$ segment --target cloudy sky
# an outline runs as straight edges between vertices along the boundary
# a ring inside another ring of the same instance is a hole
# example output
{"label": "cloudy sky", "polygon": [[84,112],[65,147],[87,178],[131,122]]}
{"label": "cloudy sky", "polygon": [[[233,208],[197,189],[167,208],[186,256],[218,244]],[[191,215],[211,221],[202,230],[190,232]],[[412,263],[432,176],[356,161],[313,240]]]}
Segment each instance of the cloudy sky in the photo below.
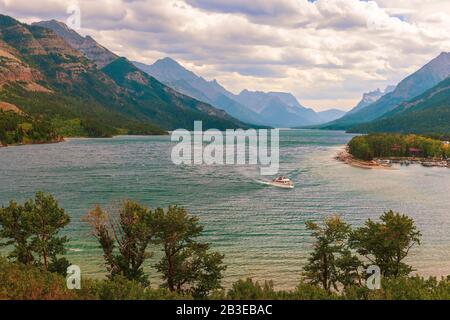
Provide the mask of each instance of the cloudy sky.
{"label": "cloudy sky", "polygon": [[13,16],[24,22],[30,22],[54,18],[66,22],[70,15],[68,9],[79,6],[81,13],[81,34],[93,36],[99,42],[121,56],[149,64],[160,58],[170,56],[198,74],[209,80],[216,79],[235,94],[246,88],[251,90],[292,92],[302,104],[320,111],[332,107],[348,109],[356,104],[362,93],[396,83],[443,51],[450,51],[450,0],[377,0],[373,1],[349,0],[133,0],[0,0],[0,12]]}

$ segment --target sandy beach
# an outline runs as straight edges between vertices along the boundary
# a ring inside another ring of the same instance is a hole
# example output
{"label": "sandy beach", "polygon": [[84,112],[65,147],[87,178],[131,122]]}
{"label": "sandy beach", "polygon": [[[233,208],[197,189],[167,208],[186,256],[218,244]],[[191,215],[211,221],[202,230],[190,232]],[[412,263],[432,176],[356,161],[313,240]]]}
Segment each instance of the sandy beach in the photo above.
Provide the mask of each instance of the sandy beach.
{"label": "sandy beach", "polygon": [[387,164],[381,164],[378,162],[374,160],[370,161],[359,160],[354,158],[347,150],[348,149],[344,149],[339,152],[335,157],[335,159],[349,165],[357,168],[366,169],[383,169],[396,170]]}

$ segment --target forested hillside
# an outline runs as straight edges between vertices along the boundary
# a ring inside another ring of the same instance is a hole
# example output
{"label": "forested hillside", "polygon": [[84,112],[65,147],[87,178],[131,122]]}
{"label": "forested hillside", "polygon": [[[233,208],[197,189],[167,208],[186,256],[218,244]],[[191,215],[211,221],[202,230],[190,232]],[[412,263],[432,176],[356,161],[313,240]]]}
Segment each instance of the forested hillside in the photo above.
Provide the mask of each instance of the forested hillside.
{"label": "forested hillside", "polygon": [[374,122],[357,126],[350,131],[366,133],[369,132],[389,132],[425,134],[450,135],[450,78],[447,79],[418,97],[406,103],[401,104],[399,107]]}

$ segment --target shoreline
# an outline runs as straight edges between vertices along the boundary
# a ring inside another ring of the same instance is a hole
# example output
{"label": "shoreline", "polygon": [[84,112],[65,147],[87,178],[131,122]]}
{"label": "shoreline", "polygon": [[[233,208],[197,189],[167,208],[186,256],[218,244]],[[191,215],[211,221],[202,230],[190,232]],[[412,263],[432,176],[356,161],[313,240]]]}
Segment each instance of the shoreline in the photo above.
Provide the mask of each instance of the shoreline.
{"label": "shoreline", "polygon": [[349,153],[347,149],[345,149],[338,152],[338,154],[333,158],[335,159],[349,165],[353,167],[364,169],[380,169],[399,170],[391,166],[394,164],[400,164],[401,166],[405,165],[408,166],[414,164],[418,164],[424,167],[433,168],[431,167],[444,168],[450,168],[450,161],[441,159],[429,159],[425,158],[405,157],[393,157],[379,158],[369,161],[357,159]]}
{"label": "shoreline", "polygon": [[46,142],[34,142],[26,143],[12,144],[6,145],[0,144],[0,148],[17,147],[22,146],[39,145],[54,144],[68,142],[75,140],[101,139],[113,139],[117,137],[128,137],[126,136],[133,137],[156,137],[154,136],[166,137],[169,135],[167,134],[162,135],[157,134],[153,135],[126,135],[118,134],[120,135],[116,135],[109,137],[85,137],[81,136],[77,137],[61,137],[60,139]]}
{"label": "shoreline", "polygon": [[346,150],[348,149],[345,149],[338,152],[338,154],[333,158],[355,168],[366,169],[379,169],[396,170],[396,169],[391,167],[391,165],[387,164],[380,163],[374,160],[368,161],[367,161],[356,159]]}
{"label": "shoreline", "polygon": [[54,144],[66,142],[66,140],[64,137],[60,137],[60,139],[56,140],[49,141],[43,142],[36,142],[24,143],[12,144],[6,145],[0,144],[0,148],[17,147],[22,146],[39,145]]}

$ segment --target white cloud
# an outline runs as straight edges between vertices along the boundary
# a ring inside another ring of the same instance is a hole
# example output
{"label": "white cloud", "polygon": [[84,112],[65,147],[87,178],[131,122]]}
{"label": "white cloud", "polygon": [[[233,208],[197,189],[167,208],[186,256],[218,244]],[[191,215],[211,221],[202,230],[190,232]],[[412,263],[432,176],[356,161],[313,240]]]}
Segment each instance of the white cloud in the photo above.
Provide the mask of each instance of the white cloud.
{"label": "white cloud", "polygon": [[[114,51],[131,59],[149,63],[164,56],[171,56],[204,77],[210,79],[214,78],[233,91],[238,93],[241,89],[291,91],[305,104],[321,109],[329,107],[352,107],[364,92],[395,83],[443,51],[450,51],[450,2],[446,0],[378,0],[374,1],[346,0],[318,0],[314,2],[303,0],[168,0],[78,0],[82,10],[82,33],[92,35],[101,43]],[[75,1],[51,0],[30,1],[26,0],[0,0],[0,11],[27,22],[43,19],[55,18],[65,21],[67,6]]]}

